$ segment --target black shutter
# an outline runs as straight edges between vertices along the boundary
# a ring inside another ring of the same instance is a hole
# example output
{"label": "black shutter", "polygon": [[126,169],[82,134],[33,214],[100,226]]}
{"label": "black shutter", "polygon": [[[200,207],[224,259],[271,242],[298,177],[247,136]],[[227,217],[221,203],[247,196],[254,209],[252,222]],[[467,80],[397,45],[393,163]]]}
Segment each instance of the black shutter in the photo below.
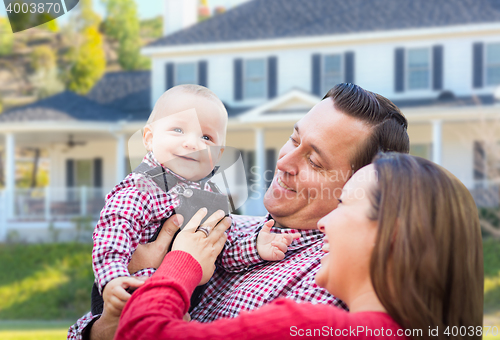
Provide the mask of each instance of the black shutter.
{"label": "black shutter", "polygon": [[269,57],[268,60],[268,98],[271,99],[277,96],[277,85],[278,80],[277,67],[277,57]]}
{"label": "black shutter", "polygon": [[235,101],[239,101],[243,100],[243,60],[241,59],[235,59],[234,62],[234,99]]}
{"label": "black shutter", "polygon": [[313,55],[312,56],[312,93],[316,95],[321,97],[322,95],[321,82],[321,55],[319,54],[315,54]]}
{"label": "black shutter", "polygon": [[404,90],[404,52],[405,54],[404,48],[397,48],[395,51],[395,92],[403,92]]}
{"label": "black shutter", "polygon": [[474,43],[473,46],[473,87],[476,88],[482,88],[483,86],[483,53],[484,47],[483,43]]}
{"label": "black shutter", "polygon": [[276,150],[274,149],[267,149],[266,152],[266,162],[265,167],[266,171],[264,175],[265,184],[267,189],[269,187],[272,181],[276,164]]}
{"label": "black shutter", "polygon": [[102,167],[102,158],[95,158],[93,162],[94,182],[94,187],[97,188],[101,188],[102,186],[102,172],[103,174]]}
{"label": "black shutter", "polygon": [[198,84],[205,87],[208,87],[207,83],[207,72],[208,68],[207,61],[199,61],[198,66]]}
{"label": "black shutter", "polygon": [[67,159],[66,162],[66,185],[69,189],[69,187],[74,187],[75,185],[75,172],[74,174],[75,169],[74,164],[74,160],[72,159]]}
{"label": "black shutter", "polygon": [[473,172],[474,176],[474,180],[482,180],[486,178],[486,156],[484,148],[484,142],[480,141],[474,141],[473,159],[474,161],[474,170]]}
{"label": "black shutter", "polygon": [[437,46],[433,46],[433,90],[442,90],[443,88],[443,46],[441,45],[435,45]]}
{"label": "black shutter", "polygon": [[349,83],[353,83],[355,82],[354,78],[355,74],[354,67],[354,52],[346,52],[344,56],[344,82]]}
{"label": "black shutter", "polygon": [[170,88],[174,87],[174,64],[172,63],[168,63],[166,64],[165,73],[165,80],[166,90],[170,89]]}

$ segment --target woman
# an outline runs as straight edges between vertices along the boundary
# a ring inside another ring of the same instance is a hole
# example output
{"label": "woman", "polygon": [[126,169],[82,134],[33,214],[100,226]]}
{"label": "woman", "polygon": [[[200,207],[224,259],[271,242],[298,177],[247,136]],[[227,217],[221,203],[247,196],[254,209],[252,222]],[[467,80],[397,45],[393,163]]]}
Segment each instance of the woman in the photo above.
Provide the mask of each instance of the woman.
{"label": "woman", "polygon": [[194,230],[205,213],[200,211],[180,234],[155,275],[134,294],[124,309],[115,339],[204,338],[222,338],[277,339],[300,336],[340,336],[372,339],[377,337],[442,339],[449,338],[481,338],[483,299],[483,269],[481,235],[476,207],[467,189],[449,172],[427,160],[402,154],[391,153],[379,155],[372,164],[359,170],[347,183],[339,200],[339,207],[318,222],[318,228],[325,233],[324,250],[327,254],[322,261],[322,267],[316,276],[316,283],[347,303],[350,314],[330,306],[297,303],[282,298],[252,313],[242,313],[237,318],[220,320],[210,324],[186,323],[181,319],[189,307],[189,297],[196,286],[212,274],[216,256],[222,248],[228,223],[221,223],[213,228],[209,236]]}

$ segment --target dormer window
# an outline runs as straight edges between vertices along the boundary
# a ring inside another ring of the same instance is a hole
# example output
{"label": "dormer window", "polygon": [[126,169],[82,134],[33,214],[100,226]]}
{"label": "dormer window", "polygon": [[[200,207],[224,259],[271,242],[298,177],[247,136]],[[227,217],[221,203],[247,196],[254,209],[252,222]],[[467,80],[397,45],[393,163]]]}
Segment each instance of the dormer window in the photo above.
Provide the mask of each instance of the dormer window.
{"label": "dormer window", "polygon": [[250,59],[245,61],[244,66],[244,80],[243,84],[244,90],[244,99],[251,99],[266,98],[266,59]]}
{"label": "dormer window", "polygon": [[407,86],[409,90],[417,90],[428,89],[430,88],[431,60],[431,53],[429,48],[418,48],[416,49],[408,49],[407,54],[408,59],[407,70],[408,74],[407,81],[408,79]]}

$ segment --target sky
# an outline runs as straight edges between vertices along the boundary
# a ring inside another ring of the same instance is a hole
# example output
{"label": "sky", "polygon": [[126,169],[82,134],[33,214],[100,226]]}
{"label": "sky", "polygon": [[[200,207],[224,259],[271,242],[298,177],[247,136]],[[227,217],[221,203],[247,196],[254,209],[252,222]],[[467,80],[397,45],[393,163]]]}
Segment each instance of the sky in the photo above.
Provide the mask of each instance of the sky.
{"label": "sky", "polygon": [[[157,16],[162,14],[163,8],[163,0],[135,0],[138,5],[139,15],[141,19],[149,18]],[[241,3],[248,1],[249,0],[208,0],[209,6],[212,8],[219,6],[223,6],[229,9]],[[103,6],[100,0],[93,0],[94,6],[95,11],[99,13],[103,18],[105,15],[105,11]],[[1,1],[0,4],[0,16],[6,16],[5,8]],[[56,20],[63,22],[67,19],[67,15],[65,15]]]}

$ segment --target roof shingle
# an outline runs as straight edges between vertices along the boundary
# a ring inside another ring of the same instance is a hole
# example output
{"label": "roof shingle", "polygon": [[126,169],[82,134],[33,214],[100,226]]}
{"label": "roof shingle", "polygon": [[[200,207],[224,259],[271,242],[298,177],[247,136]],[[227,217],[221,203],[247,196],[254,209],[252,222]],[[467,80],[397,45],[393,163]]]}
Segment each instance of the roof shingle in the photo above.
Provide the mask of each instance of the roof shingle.
{"label": "roof shingle", "polygon": [[456,25],[500,22],[500,1],[496,0],[332,0],[252,0],[231,10],[151,43],[148,47],[172,46],[205,43],[230,42],[329,35],[336,35],[363,32],[386,31],[403,29],[439,27]]}

